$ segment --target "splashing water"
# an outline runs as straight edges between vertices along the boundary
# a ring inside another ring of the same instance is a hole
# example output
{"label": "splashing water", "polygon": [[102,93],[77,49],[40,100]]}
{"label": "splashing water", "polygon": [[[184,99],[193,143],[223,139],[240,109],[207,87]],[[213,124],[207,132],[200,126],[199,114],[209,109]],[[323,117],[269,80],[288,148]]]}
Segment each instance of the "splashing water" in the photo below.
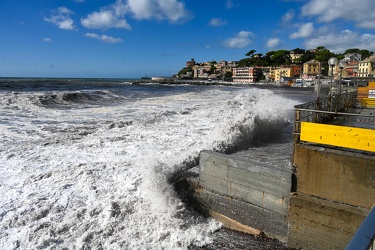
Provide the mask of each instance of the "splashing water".
{"label": "splashing water", "polygon": [[188,212],[168,181],[170,176],[194,164],[201,150],[226,151],[244,143],[249,143],[285,126],[290,121],[292,109],[296,102],[269,91],[252,88],[177,86],[168,88],[154,86],[139,92],[131,92],[125,84],[123,91],[105,90],[45,91],[0,91],[1,104],[0,131],[2,141],[0,145],[0,222],[0,249],[7,249],[148,249],[186,249],[189,245],[204,246],[212,241],[212,233],[221,226],[218,222]]}

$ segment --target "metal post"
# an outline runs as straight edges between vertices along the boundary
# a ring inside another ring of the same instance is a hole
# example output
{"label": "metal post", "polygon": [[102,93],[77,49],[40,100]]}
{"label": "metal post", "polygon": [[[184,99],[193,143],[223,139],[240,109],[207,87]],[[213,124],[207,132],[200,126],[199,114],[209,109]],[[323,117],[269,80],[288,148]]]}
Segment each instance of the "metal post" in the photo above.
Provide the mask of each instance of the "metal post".
{"label": "metal post", "polygon": [[321,85],[320,77],[321,73],[321,64],[319,61],[319,70],[318,77],[318,81],[317,85],[318,83],[317,90],[317,101],[319,101],[319,97]]}
{"label": "metal post", "polygon": [[341,89],[342,79],[342,69],[340,66],[340,70],[339,85],[339,95],[341,93]]}
{"label": "metal post", "polygon": [[332,94],[332,90],[333,74],[333,68],[338,62],[337,58],[333,57],[328,60],[328,65],[331,66],[331,79],[330,88],[329,95],[331,101]]}

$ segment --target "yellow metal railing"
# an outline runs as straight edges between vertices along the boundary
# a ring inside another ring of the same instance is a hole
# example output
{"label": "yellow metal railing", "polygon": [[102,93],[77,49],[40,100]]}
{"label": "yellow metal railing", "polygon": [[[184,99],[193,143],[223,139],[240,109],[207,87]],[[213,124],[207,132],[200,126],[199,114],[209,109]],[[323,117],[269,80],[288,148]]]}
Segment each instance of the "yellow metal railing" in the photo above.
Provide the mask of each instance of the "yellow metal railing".
{"label": "yellow metal railing", "polygon": [[375,152],[375,130],[368,129],[334,125],[315,123],[306,122],[302,122],[301,127],[300,140],[308,142],[340,147],[373,152]]}
{"label": "yellow metal railing", "polygon": [[356,104],[356,92],[350,93],[342,93],[342,94],[314,102],[295,106],[295,116],[294,131],[295,143],[299,143],[300,141],[317,144],[353,149],[371,152],[375,152],[375,116],[370,112],[365,112],[354,108]]}

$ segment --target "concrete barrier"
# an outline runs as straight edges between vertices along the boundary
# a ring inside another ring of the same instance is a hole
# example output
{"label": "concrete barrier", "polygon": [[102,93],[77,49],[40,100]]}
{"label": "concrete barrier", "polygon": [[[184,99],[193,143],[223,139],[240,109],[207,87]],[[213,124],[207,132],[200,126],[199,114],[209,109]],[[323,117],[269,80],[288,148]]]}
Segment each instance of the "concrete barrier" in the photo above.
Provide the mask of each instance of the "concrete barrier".
{"label": "concrete barrier", "polygon": [[357,229],[368,213],[367,209],[362,208],[340,203],[314,196],[299,193],[291,196],[290,201],[290,207],[289,222],[290,226],[288,240],[288,246],[298,249],[320,249],[324,250],[329,249],[345,249],[345,247],[355,233]]}
{"label": "concrete barrier", "polygon": [[201,202],[210,210],[212,210],[252,228],[262,231],[267,235],[278,239],[286,243],[288,228],[288,213],[289,199],[292,182],[292,169],[279,169],[272,165],[268,165],[261,162],[243,159],[208,151],[202,151],[200,155],[200,167],[199,184],[201,187],[199,194]]}
{"label": "concrete barrier", "polygon": [[374,189],[375,191],[375,156],[370,154],[365,154],[358,152],[353,152],[301,144],[295,144],[294,149],[293,164],[296,168],[297,184],[297,188],[298,192],[312,195],[355,206],[359,206],[370,209],[375,202]]}
{"label": "concrete barrier", "polygon": [[358,151],[341,150],[337,149],[296,143],[294,146],[293,165],[296,169],[297,191],[290,199],[289,220],[290,225],[288,239],[288,246],[295,248],[312,249],[344,249],[375,202],[374,189],[375,191],[375,156]]}

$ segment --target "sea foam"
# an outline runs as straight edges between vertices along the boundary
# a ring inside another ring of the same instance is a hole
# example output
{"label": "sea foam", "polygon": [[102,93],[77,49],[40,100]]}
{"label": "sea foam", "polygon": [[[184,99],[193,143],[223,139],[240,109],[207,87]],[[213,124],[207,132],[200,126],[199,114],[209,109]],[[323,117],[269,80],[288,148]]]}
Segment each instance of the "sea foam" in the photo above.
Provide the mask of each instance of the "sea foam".
{"label": "sea foam", "polygon": [[202,88],[199,92],[186,90],[168,95],[152,95],[139,98],[129,98],[107,91],[104,95],[116,97],[116,101],[99,103],[87,97],[90,91],[79,94],[57,93],[59,100],[68,101],[59,97],[84,98],[84,103],[73,100],[73,104],[66,108],[56,107],[56,102],[49,106],[39,101],[53,93],[41,92],[1,93],[1,111],[0,134],[3,139],[0,145],[0,191],[3,195],[0,200],[0,248],[42,249],[97,249],[185,249],[190,245],[204,246],[212,241],[212,233],[222,226],[215,221],[187,211],[185,204],[179,199],[169,181],[169,177],[177,172],[186,170],[186,166],[195,162],[201,150],[214,150],[223,152],[231,149],[245,141],[243,148],[258,138],[266,138],[266,134],[279,129],[289,122],[294,102],[270,91],[251,88]]}

